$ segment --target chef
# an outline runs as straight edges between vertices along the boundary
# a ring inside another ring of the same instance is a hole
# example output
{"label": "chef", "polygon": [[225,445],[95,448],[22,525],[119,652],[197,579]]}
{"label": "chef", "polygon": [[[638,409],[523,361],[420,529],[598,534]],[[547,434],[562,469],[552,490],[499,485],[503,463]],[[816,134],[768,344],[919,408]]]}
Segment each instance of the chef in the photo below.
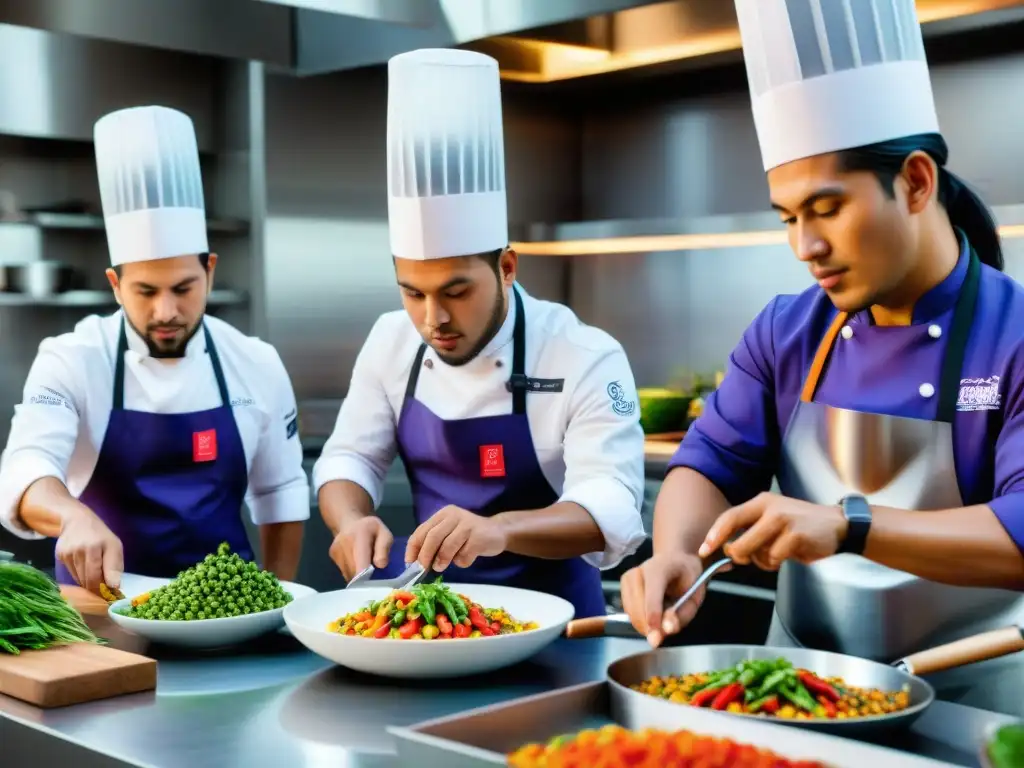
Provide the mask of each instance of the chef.
{"label": "chef", "polygon": [[[757,132],[772,199],[797,258],[806,264],[816,284],[798,295],[778,296],[755,318],[730,356],[726,377],[673,457],[656,505],[654,557],[622,577],[623,600],[635,626],[656,645],[691,620],[701,598],[690,602],[677,616],[663,613],[663,600],[677,595],[698,577],[705,559],[722,548],[736,563],[781,570],[769,645],[806,646],[883,660],[1024,618],[1024,332],[1024,289],[1003,273],[998,234],[983,204],[948,170],[913,0],[842,3],[736,0]],[[780,493],[768,492],[775,475]]]}
{"label": "chef", "polygon": [[[488,56],[460,50],[416,50],[389,60],[388,137],[389,238],[404,310],[383,314],[373,327],[355,363],[349,390],[313,475],[322,515],[335,537],[330,553],[347,578],[373,563],[377,576],[394,577],[415,560],[454,581],[509,585],[557,594],[573,602],[578,617],[605,614],[600,573],[636,550],[644,536],[640,513],[643,496],[643,439],[633,375],[621,345],[603,331],[584,324],[565,306],[533,298],[517,284],[517,254],[508,247],[502,116],[497,62]],[[385,476],[396,454],[401,456],[412,487],[417,528],[409,538],[396,540],[375,513],[382,496]]]}
{"label": "chef", "polygon": [[273,347],[205,314],[217,258],[208,248],[201,169],[192,121],[181,112],[161,107],[140,107],[111,112],[96,123],[94,139],[100,189],[112,267],[106,273],[121,310],[107,316],[88,316],[67,333],[44,340],[32,365],[0,465],[0,522],[11,532],[26,539],[56,537],[57,580],[98,592],[100,582],[117,588],[122,572],[171,578],[226,542],[244,559],[254,557],[240,513],[244,502],[259,530],[264,566],[284,579],[294,578],[300,554],[303,522],[309,515],[309,491],[297,431],[295,398],[284,366]]}

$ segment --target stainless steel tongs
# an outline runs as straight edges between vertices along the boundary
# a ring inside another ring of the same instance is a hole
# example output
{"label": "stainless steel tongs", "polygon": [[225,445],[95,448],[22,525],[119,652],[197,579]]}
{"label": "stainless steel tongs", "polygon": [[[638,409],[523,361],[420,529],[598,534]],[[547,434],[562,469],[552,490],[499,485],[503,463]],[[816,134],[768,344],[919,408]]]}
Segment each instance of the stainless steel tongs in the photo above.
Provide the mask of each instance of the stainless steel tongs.
{"label": "stainless steel tongs", "polygon": [[396,578],[388,580],[379,580],[368,583],[376,568],[372,565],[355,575],[350,582],[346,585],[345,589],[367,586],[378,587],[388,587],[394,589],[408,590],[420,582],[430,573],[430,569],[426,569],[418,562],[413,562],[407,566],[406,570]]}

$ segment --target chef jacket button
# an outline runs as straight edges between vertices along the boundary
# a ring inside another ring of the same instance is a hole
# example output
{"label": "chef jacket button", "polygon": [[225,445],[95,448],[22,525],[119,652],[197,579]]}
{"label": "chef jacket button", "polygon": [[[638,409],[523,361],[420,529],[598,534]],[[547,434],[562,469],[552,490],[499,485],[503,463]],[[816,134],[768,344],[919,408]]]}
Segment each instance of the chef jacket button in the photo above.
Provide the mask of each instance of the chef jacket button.
{"label": "chef jacket button", "polygon": [[428,359],[424,362],[424,366],[428,369],[432,369],[433,365],[433,364],[432,360]]}
{"label": "chef jacket button", "polygon": [[851,339],[853,336],[853,329],[847,325],[842,327],[841,332],[842,337],[847,340]]}
{"label": "chef jacket button", "polygon": [[938,324],[933,324],[929,326],[928,331],[929,336],[935,339],[941,338],[942,333],[942,329]]}
{"label": "chef jacket button", "polygon": [[502,360],[496,360],[495,363],[496,367],[499,368],[503,367],[503,363]]}
{"label": "chef jacket button", "polygon": [[924,383],[920,385],[919,390],[920,395],[925,398],[931,398],[935,393],[935,389],[933,385],[929,383]]}

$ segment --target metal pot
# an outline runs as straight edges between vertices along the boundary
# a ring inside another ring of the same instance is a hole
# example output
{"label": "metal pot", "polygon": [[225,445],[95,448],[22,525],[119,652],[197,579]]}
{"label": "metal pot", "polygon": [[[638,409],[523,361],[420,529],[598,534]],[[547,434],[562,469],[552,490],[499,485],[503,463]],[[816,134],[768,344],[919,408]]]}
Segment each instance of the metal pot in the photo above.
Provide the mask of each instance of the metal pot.
{"label": "metal pot", "polygon": [[62,262],[43,260],[29,262],[12,269],[8,285],[10,290],[36,298],[47,298],[71,289],[74,274],[73,270]]}

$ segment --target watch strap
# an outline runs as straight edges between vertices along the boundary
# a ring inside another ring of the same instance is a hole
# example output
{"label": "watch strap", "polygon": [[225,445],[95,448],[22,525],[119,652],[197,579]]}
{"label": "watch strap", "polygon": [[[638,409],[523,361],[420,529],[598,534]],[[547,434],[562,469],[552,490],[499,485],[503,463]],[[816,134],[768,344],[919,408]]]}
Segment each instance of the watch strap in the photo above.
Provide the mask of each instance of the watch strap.
{"label": "watch strap", "polygon": [[842,511],[847,521],[847,533],[837,552],[861,555],[864,551],[872,519],[871,508],[866,498],[858,494],[851,494],[841,500]]}

